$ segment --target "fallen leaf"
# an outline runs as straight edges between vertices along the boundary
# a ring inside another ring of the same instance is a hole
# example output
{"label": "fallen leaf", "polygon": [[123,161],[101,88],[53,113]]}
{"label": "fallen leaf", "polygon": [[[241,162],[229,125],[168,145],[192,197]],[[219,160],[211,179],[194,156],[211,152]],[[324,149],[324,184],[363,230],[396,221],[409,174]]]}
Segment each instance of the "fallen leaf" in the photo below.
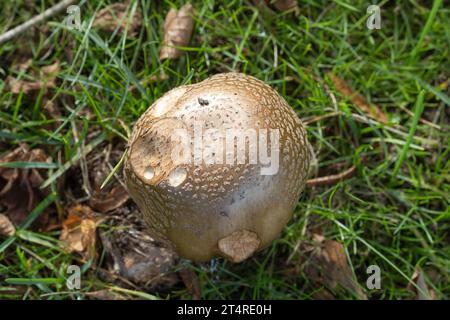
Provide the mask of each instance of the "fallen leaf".
{"label": "fallen leaf", "polygon": [[16,231],[14,226],[7,216],[3,214],[0,214],[0,236],[9,237],[13,236],[15,234],[15,230]]}
{"label": "fallen leaf", "polygon": [[299,8],[296,0],[277,0],[273,2],[273,4],[276,9],[282,12],[291,11],[299,12]]}
{"label": "fallen leaf", "polygon": [[428,288],[427,284],[426,284],[424,271],[421,268],[417,267],[412,277],[411,276],[411,281],[415,283],[416,284],[418,288],[417,288],[410,283],[408,283],[407,288],[410,291],[416,294],[416,300],[434,300],[436,299],[436,295],[434,291]]}
{"label": "fallen leaf", "polygon": [[193,19],[193,6],[189,3],[181,7],[179,11],[173,8],[170,9],[166,16],[164,26],[164,38],[163,45],[160,50],[160,59],[163,60],[168,58],[175,59],[183,55],[183,52],[174,46],[179,46],[184,47],[188,45],[193,31],[194,22]]}
{"label": "fallen leaf", "polygon": [[36,82],[32,82],[24,80],[19,80],[11,76],[8,76],[5,82],[8,86],[11,92],[15,94],[19,94],[22,91],[26,94],[32,91],[37,91],[41,89],[43,85],[40,81]]}
{"label": "fallen leaf", "polygon": [[311,252],[311,258],[305,270],[309,277],[320,284],[324,285],[331,290],[335,290],[339,285],[351,292],[360,299],[366,300],[367,297],[357,282],[353,273],[347,261],[347,257],[343,245],[338,242],[331,240],[326,240],[322,235],[314,234],[313,237],[314,241],[314,245],[310,248]]}
{"label": "fallen leaf", "polygon": [[337,91],[342,95],[348,98],[364,112],[373,118],[385,124],[389,123],[387,115],[377,106],[375,105],[370,105],[362,95],[355,91],[341,78],[329,72],[329,76],[333,83]]}
{"label": "fallen leaf", "polygon": [[136,36],[140,27],[142,23],[142,15],[141,11],[139,7],[137,7],[133,17],[131,18],[126,14],[128,14],[127,10],[129,5],[125,3],[119,3],[119,2],[110,5],[101,10],[96,14],[95,19],[93,26],[101,29],[107,31],[114,32],[118,27],[120,32],[125,32],[128,24],[128,31],[127,36],[132,37]]}
{"label": "fallen leaf", "polygon": [[104,249],[111,256],[113,263],[110,270],[114,273],[118,273],[120,276],[137,284],[152,288],[159,287],[169,287],[177,282],[177,277],[171,270],[175,264],[177,258],[174,252],[166,248],[160,246],[150,237],[134,229],[129,232],[119,230],[108,232],[101,232],[100,236]]}
{"label": "fallen leaf", "polygon": [[99,212],[104,213],[111,211],[121,206],[126,203],[129,199],[129,195],[127,191],[123,186],[119,184],[119,185],[115,186],[108,192],[101,190],[96,190],[93,195],[89,203],[90,206],[95,210]]}
{"label": "fallen leaf", "polygon": [[82,255],[85,260],[93,259],[95,257],[96,239],[96,228],[98,221],[95,217],[93,212],[89,207],[82,205],[75,205],[69,209],[68,217],[63,223],[60,239],[63,243],[64,248],[70,253],[72,252],[76,252]]}
{"label": "fallen leaf", "polygon": [[193,301],[194,300],[199,300],[201,297],[201,289],[198,277],[196,273],[192,269],[188,268],[184,268],[179,272],[180,276],[188,291],[192,296]]}
{"label": "fallen leaf", "polygon": [[[23,91],[25,94],[43,89],[45,90],[56,87],[56,77],[60,69],[59,65],[59,61],[57,61],[51,65],[41,68],[39,74],[35,74],[33,75],[39,79],[35,81],[31,81],[22,79],[19,80],[11,76],[7,77],[5,82],[8,86],[12,93],[17,94]],[[29,65],[25,63],[25,65],[19,66],[19,69],[28,69]]]}
{"label": "fallen leaf", "polygon": [[253,0],[254,4],[259,8],[267,10],[272,10],[272,8],[276,10],[277,11],[283,12],[287,12],[291,11],[296,13],[294,14],[298,14],[300,10],[298,6],[298,4],[296,0]]}
{"label": "fallen leaf", "polygon": [[[47,191],[39,188],[43,180],[40,170],[35,168],[26,169],[24,168],[16,168],[0,167],[0,202],[6,209],[4,212],[15,226],[19,225],[26,219],[33,208],[47,195]],[[30,150],[29,146],[25,144],[21,144],[20,146],[4,155],[0,159],[0,163],[4,164],[14,162],[51,162],[51,158],[41,149],[34,149]],[[34,227],[41,227],[46,223],[47,215],[43,214],[31,225]]]}

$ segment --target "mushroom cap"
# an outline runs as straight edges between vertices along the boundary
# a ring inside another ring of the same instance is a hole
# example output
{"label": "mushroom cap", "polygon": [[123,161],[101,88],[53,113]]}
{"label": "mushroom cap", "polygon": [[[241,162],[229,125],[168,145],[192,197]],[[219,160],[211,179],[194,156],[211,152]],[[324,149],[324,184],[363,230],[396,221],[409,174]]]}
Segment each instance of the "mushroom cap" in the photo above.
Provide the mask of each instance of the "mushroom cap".
{"label": "mushroom cap", "polygon": [[216,256],[223,256],[234,262],[239,262],[269,245],[277,236],[290,219],[306,180],[311,157],[305,131],[301,121],[283,98],[272,88],[256,78],[238,73],[225,73],[216,75],[196,84],[177,87],[168,92],[154,103],[139,119],[135,124],[126,157],[124,169],[126,182],[130,195],[138,205],[153,237],[167,243],[182,257],[196,261],[206,261]]}

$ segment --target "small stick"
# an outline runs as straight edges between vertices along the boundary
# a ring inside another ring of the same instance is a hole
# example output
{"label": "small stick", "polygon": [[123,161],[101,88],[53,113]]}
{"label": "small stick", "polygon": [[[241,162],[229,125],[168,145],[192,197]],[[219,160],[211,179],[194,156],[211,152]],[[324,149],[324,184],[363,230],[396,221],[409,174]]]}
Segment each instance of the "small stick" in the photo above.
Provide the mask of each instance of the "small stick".
{"label": "small stick", "polygon": [[42,13],[36,16],[24,23],[6,32],[0,36],[0,45],[10,40],[15,37],[24,32],[28,29],[38,24],[52,16],[63,10],[70,5],[76,1],[74,0],[63,0],[63,1],[46,10]]}
{"label": "small stick", "polygon": [[356,169],[356,168],[353,164],[353,166],[346,170],[340,173],[333,175],[332,175],[310,179],[306,181],[306,185],[310,187],[317,186],[329,185],[333,185],[337,183],[342,180],[346,179],[352,176]]}

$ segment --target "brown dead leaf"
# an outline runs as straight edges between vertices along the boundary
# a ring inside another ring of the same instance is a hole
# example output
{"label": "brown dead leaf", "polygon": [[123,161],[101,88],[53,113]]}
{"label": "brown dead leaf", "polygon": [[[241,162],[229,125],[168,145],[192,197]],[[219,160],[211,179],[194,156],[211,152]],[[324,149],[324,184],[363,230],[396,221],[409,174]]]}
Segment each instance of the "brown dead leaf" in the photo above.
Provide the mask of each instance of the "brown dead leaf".
{"label": "brown dead leaf", "polygon": [[8,76],[5,82],[8,86],[12,93],[17,94],[18,94],[22,91],[26,94],[32,91],[37,91],[41,89],[43,84],[39,81],[35,82],[32,82],[24,80],[19,80],[11,76]]}
{"label": "brown dead leaf", "polygon": [[152,238],[134,229],[132,233],[117,231],[109,232],[101,232],[100,235],[104,250],[112,257],[113,265],[109,267],[113,273],[117,273],[122,277],[136,284],[151,288],[158,287],[170,287],[178,281],[176,275],[170,271],[175,264],[177,258],[174,252],[166,248],[159,246]]}
{"label": "brown dead leaf", "polygon": [[68,217],[63,223],[60,239],[64,244],[65,249],[70,253],[75,252],[80,253],[85,260],[93,259],[95,257],[96,239],[96,228],[98,221],[95,217],[93,212],[89,207],[82,205],[75,205],[69,209]]}
{"label": "brown dead leaf", "polygon": [[299,13],[299,8],[296,0],[277,0],[273,2],[273,4],[276,9],[282,12],[293,11],[297,13],[298,11]]}
{"label": "brown dead leaf", "polygon": [[3,214],[0,214],[0,236],[9,237],[14,235],[16,230],[14,226],[7,216]]}
{"label": "brown dead leaf", "polygon": [[364,112],[373,118],[377,120],[382,123],[387,124],[389,121],[387,116],[378,106],[374,105],[370,105],[363,96],[359,93],[355,91],[349,86],[345,80],[329,72],[329,76],[333,83],[337,91],[342,95],[348,98]]}
{"label": "brown dead leaf", "polygon": [[312,252],[310,262],[305,270],[309,277],[320,284],[324,284],[329,290],[335,290],[339,285],[351,292],[360,299],[367,299],[367,297],[357,282],[351,268],[349,266],[343,245],[333,240],[325,240],[322,235],[314,234],[313,236],[315,245],[311,248]]}
{"label": "brown dead leaf", "polygon": [[126,203],[129,199],[129,195],[127,191],[123,186],[119,184],[119,185],[115,186],[108,192],[106,192],[99,190],[96,191],[90,201],[90,206],[95,210],[99,212],[104,213],[111,211],[121,206]]}
{"label": "brown dead leaf", "polygon": [[137,7],[133,17],[129,18],[130,11],[127,11],[129,4],[123,3],[118,2],[110,5],[101,10],[96,14],[95,19],[93,26],[101,29],[107,31],[114,32],[118,28],[123,33],[126,29],[128,24],[128,31],[127,36],[131,37],[135,37],[138,33],[139,28],[142,23],[142,15],[141,11],[139,7]]}
{"label": "brown dead leaf", "polygon": [[192,269],[188,268],[184,268],[179,272],[180,276],[188,291],[192,296],[193,301],[194,300],[199,300],[201,297],[201,289],[198,277],[196,273]]}
{"label": "brown dead leaf", "polygon": [[[47,195],[47,191],[39,189],[43,181],[40,169],[27,169],[0,167],[0,202],[6,209],[4,213],[8,216],[12,223],[16,226],[20,225],[27,217],[33,208]],[[30,150],[29,146],[25,144],[21,144],[20,146],[4,155],[0,159],[0,163],[21,162],[51,162],[51,158],[41,149],[34,149]],[[43,214],[31,225],[34,227],[41,227],[46,224],[47,215]]]}
{"label": "brown dead leaf", "polygon": [[436,295],[434,291],[428,288],[428,285],[426,284],[424,271],[421,268],[417,267],[411,279],[411,281],[415,283],[416,284],[418,288],[417,288],[410,283],[408,283],[407,288],[407,290],[411,291],[412,293],[416,294],[416,300],[434,300],[436,299]]}
{"label": "brown dead leaf", "polygon": [[163,60],[168,58],[175,59],[183,55],[182,51],[175,46],[185,47],[189,44],[193,29],[194,24],[193,17],[193,6],[189,3],[181,7],[179,11],[173,8],[170,9],[166,16],[164,26],[164,38],[163,45],[160,50],[160,59]]}
{"label": "brown dead leaf", "polygon": [[[11,76],[7,77],[5,82],[8,86],[12,93],[17,94],[23,91],[25,94],[43,89],[45,90],[56,87],[56,77],[60,69],[59,61],[57,61],[51,65],[41,68],[39,74],[34,74],[34,77],[38,77],[38,80],[33,81],[21,79],[19,80]],[[19,69],[27,70],[29,67],[29,63],[24,63],[24,65],[19,65]]]}
{"label": "brown dead leaf", "polygon": [[298,14],[300,10],[298,6],[298,4],[296,0],[253,0],[254,4],[259,8],[265,10],[270,10],[283,12],[287,12],[291,11],[296,13],[294,14]]}

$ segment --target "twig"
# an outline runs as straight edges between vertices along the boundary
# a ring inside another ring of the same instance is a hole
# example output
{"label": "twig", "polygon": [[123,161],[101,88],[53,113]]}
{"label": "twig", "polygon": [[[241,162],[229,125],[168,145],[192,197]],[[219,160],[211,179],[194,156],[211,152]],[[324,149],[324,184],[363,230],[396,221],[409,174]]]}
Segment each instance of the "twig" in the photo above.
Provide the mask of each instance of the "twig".
{"label": "twig", "polygon": [[0,45],[8,41],[29,29],[30,28],[40,23],[63,10],[70,5],[76,1],[74,0],[63,0],[61,2],[46,10],[42,13],[36,16],[24,23],[6,32],[0,36]]}
{"label": "twig", "polygon": [[310,187],[316,186],[329,185],[333,185],[337,183],[342,180],[346,179],[352,176],[356,169],[356,168],[353,164],[353,166],[346,170],[338,174],[321,177],[310,179],[306,181],[306,185]]}

